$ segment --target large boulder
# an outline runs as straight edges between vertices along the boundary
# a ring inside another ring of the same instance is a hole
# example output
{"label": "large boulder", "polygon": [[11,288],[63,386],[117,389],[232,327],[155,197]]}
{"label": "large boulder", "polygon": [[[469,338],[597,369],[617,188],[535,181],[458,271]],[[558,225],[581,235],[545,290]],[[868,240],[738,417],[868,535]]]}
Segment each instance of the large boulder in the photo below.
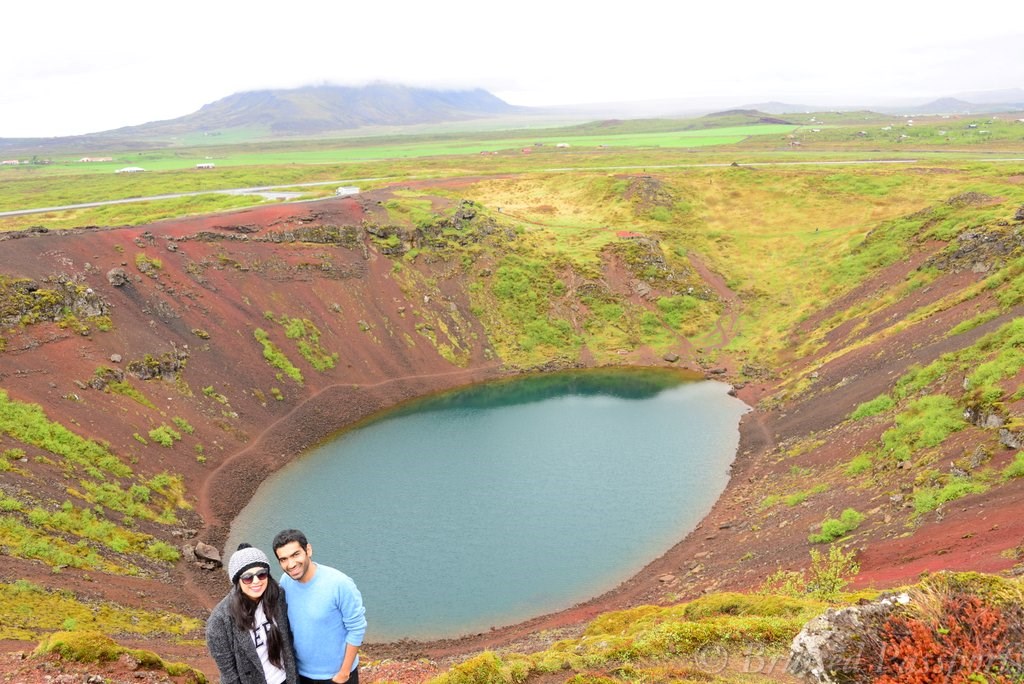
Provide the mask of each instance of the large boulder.
{"label": "large boulder", "polygon": [[201,541],[197,541],[194,550],[194,554],[200,562],[205,562],[213,565],[218,568],[222,563],[221,557],[219,551],[213,546]]}
{"label": "large boulder", "polygon": [[787,669],[789,673],[801,678],[806,682],[816,684],[835,684],[868,681],[864,676],[865,664],[863,658],[866,636],[876,632],[894,611],[909,601],[908,594],[900,594],[877,601],[840,609],[830,609],[824,614],[808,622],[794,640],[791,646],[790,659]]}

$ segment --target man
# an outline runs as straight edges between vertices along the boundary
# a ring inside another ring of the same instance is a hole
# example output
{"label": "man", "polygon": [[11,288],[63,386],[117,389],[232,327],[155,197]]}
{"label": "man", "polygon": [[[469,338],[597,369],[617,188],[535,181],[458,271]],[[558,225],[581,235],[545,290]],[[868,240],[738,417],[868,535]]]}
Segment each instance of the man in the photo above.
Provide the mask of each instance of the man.
{"label": "man", "polygon": [[304,684],[319,684],[328,682],[358,684],[358,653],[367,625],[361,595],[352,579],[338,570],[312,561],[313,548],[300,530],[286,529],[277,534],[273,541],[273,549],[284,573],[280,583],[285,592],[292,632],[300,682]]}

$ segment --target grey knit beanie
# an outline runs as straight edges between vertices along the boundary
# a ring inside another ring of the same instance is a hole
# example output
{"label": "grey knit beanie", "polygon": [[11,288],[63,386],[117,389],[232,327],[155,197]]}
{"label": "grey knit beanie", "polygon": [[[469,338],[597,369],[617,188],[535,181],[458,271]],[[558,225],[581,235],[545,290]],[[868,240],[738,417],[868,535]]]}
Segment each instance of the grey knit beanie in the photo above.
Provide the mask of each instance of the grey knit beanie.
{"label": "grey knit beanie", "polygon": [[234,553],[230,557],[227,567],[227,572],[232,584],[236,584],[243,572],[255,567],[263,567],[269,572],[270,566],[268,558],[264,552],[246,543],[242,543]]}

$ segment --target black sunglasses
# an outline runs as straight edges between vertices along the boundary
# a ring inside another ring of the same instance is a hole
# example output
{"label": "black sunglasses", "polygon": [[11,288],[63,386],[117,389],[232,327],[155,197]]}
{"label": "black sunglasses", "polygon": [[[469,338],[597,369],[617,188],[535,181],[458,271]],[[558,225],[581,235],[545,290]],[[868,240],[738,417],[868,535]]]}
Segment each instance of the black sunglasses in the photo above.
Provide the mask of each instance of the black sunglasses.
{"label": "black sunglasses", "polygon": [[249,585],[256,579],[261,581],[265,580],[268,576],[268,571],[264,570],[260,570],[260,571],[253,573],[240,576],[239,580],[244,584]]}

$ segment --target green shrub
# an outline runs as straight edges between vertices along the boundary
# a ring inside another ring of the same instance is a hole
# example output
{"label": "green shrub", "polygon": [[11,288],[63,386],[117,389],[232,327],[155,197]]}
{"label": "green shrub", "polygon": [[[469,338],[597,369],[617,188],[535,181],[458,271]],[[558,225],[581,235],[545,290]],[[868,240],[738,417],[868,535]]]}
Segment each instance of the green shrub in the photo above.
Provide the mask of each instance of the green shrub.
{"label": "green shrub", "polygon": [[506,681],[502,675],[501,668],[502,662],[500,658],[492,652],[485,652],[453,667],[449,671],[434,679],[432,684],[493,684]]}
{"label": "green shrub", "polygon": [[150,430],[148,434],[151,440],[166,448],[172,447],[176,441],[181,440],[181,434],[166,425],[162,425],[158,427]]}
{"label": "green shrub", "polygon": [[142,252],[136,253],[135,264],[139,271],[152,275],[154,271],[162,269],[162,261],[158,258],[151,257]]}
{"label": "green shrub", "polygon": [[111,393],[125,396],[148,408],[155,408],[154,404],[143,394],[129,383],[125,381],[112,381],[107,384],[105,390]]}
{"label": "green shrub", "polygon": [[817,549],[810,549],[811,561],[810,576],[807,583],[807,590],[809,594],[821,600],[830,601],[835,600],[860,570],[860,566],[855,559],[855,550],[845,554],[838,546],[831,545],[827,556],[822,555]]}
{"label": "green shrub", "polygon": [[657,301],[657,306],[665,320],[673,329],[677,330],[681,329],[686,321],[689,314],[697,308],[699,303],[697,299],[688,295],[681,295],[669,297],[660,297]]}
{"label": "green shrub", "polygon": [[1024,453],[1018,453],[1015,458],[1003,471],[1003,476],[1008,479],[1024,477]]}
{"label": "green shrub", "polygon": [[257,341],[262,345],[263,351],[263,355],[270,365],[280,370],[297,383],[303,384],[304,379],[300,370],[294,366],[281,349],[270,340],[268,335],[265,330],[258,328],[254,330],[253,334]]}
{"label": "green shrub", "polygon": [[999,316],[999,311],[994,309],[983,312],[968,320],[960,323],[952,328],[949,333],[950,336],[961,334],[969,331]]}
{"label": "green shrub", "polygon": [[844,472],[848,475],[858,475],[871,469],[872,465],[872,456],[865,454],[860,454],[852,459],[845,467]]}
{"label": "green shrub", "polygon": [[944,503],[955,500],[974,493],[980,493],[987,490],[987,486],[983,484],[964,479],[957,479],[941,487],[933,487],[918,489],[913,496],[913,501],[915,513],[920,515],[934,510]]}
{"label": "green shrub", "polygon": [[145,552],[147,556],[160,560],[172,563],[177,562],[180,558],[180,552],[174,547],[160,540],[156,540],[148,545]]}
{"label": "green shrub", "polygon": [[809,595],[820,601],[834,602],[841,597],[843,590],[858,573],[861,567],[855,560],[856,551],[844,553],[840,547],[831,544],[827,556],[816,549],[810,549],[811,565],[807,570],[795,571],[780,570],[768,577],[759,590],[759,594],[782,594],[786,596],[797,597]]}
{"label": "green shrub", "polygon": [[855,410],[851,413],[850,418],[854,420],[859,420],[863,418],[879,414],[887,411],[894,406],[894,401],[887,395],[882,395],[872,400],[858,405]]}
{"label": "green shrub", "polygon": [[830,518],[823,521],[821,525],[821,533],[809,535],[809,541],[816,544],[832,542],[846,535],[857,528],[865,518],[863,514],[851,508],[847,508],[841,513],[839,518]]}
{"label": "green shrub", "polygon": [[227,404],[228,400],[226,396],[217,392],[213,386],[204,387],[202,391],[204,395],[213,399],[222,404]]}
{"label": "green shrub", "polygon": [[960,430],[967,426],[962,409],[958,406],[953,398],[946,395],[928,395],[913,402],[896,417],[895,426],[882,434],[883,447],[896,462],[910,460],[913,455],[920,450],[937,446],[943,442],[949,434]]}

